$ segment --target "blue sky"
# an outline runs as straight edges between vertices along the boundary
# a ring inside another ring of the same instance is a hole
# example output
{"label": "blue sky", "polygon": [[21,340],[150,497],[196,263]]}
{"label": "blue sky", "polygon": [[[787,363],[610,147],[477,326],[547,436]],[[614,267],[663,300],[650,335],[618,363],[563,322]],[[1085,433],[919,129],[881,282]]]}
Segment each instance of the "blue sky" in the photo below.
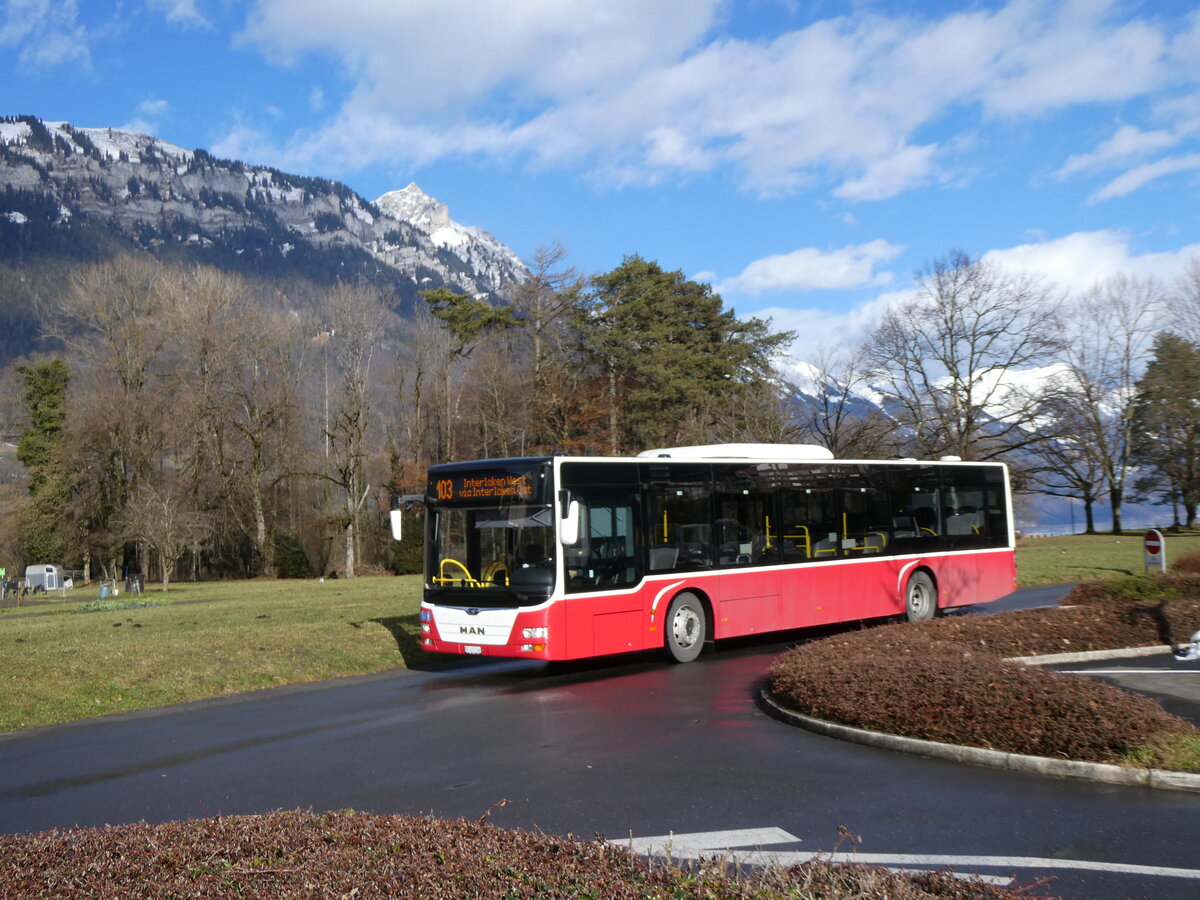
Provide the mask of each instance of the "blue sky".
{"label": "blue sky", "polygon": [[0,15],[0,109],[88,127],[130,127],[186,147],[345,182],[368,200],[415,181],[463,223],[483,227],[528,259],[537,246],[560,240],[583,273],[607,271],[632,252],[711,283],[740,314],[762,315],[801,332],[801,350],[853,336],[912,285],[912,272],[956,248],[1042,273],[1070,290],[1117,272],[1172,281],[1190,257],[1200,257],[1200,6],[1174,2],[830,2],[823,0],[165,0],[4,0]]}

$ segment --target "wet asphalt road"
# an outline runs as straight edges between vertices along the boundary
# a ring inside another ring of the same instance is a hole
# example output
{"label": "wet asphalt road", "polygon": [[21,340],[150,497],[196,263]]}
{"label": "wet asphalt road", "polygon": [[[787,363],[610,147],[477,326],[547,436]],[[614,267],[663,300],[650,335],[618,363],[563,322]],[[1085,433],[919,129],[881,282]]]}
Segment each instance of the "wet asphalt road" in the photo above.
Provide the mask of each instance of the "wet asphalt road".
{"label": "wet asphalt road", "polygon": [[[810,734],[764,716],[754,701],[765,667],[789,642],[737,642],[686,666],[669,665],[650,655],[555,667],[519,662],[477,663],[430,672],[395,672],[0,736],[0,832],[305,808],[478,817],[502,799],[510,803],[489,813],[493,824],[612,839],[748,829],[783,829],[769,850],[812,852],[834,850],[840,825],[861,836],[858,851],[885,856],[932,855],[962,871],[1054,881],[1041,891],[1079,900],[1200,897],[1200,878],[1141,866],[1200,871],[1200,794],[1101,785],[968,767],[852,745]],[[1027,605],[1050,596],[1034,595],[1005,603]],[[1059,868],[1061,860],[1085,862],[1083,869]],[[1096,864],[1113,864],[1121,871],[1098,871]]]}

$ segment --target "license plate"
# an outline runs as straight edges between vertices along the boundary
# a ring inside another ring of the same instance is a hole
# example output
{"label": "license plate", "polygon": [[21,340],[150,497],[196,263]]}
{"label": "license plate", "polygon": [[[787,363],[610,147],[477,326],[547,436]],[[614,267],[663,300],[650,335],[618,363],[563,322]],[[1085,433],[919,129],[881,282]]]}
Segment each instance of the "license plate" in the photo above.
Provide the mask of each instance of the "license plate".
{"label": "license plate", "polygon": [[467,645],[463,647],[463,652],[468,655],[479,655],[483,652],[481,646],[471,645]]}

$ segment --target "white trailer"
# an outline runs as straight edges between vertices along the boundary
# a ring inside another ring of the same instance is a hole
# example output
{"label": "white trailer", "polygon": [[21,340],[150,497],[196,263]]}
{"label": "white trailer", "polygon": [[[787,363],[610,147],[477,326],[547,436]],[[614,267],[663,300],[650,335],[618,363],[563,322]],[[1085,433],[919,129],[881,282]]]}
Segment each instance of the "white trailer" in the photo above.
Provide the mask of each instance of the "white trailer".
{"label": "white trailer", "polygon": [[40,564],[27,567],[25,575],[26,584],[32,590],[39,588],[47,591],[68,589],[73,586],[72,579],[65,577],[62,567],[55,565]]}

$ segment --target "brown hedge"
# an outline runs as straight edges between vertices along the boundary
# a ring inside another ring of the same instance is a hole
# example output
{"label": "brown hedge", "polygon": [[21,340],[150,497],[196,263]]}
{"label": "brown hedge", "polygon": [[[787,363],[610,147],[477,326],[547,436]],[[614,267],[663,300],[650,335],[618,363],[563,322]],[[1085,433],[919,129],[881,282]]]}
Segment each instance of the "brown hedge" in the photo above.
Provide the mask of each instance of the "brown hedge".
{"label": "brown hedge", "polygon": [[106,900],[134,897],[255,898],[432,898],[630,898],[705,898],[709,900],[746,900],[782,897],[840,900],[867,896],[911,900],[1029,900],[1030,893],[955,878],[950,873],[898,874],[877,867],[835,864],[825,861],[746,875],[720,861],[688,868],[648,863],[616,845],[497,828],[480,822],[342,812],[319,815],[303,812],[280,812],[260,815],[0,836],[0,897]]}
{"label": "brown hedge", "polygon": [[1005,661],[1003,657],[1181,642],[1200,627],[1200,579],[1169,576],[1142,590],[1150,600],[1122,600],[1114,587],[1082,585],[1063,601],[1070,606],[989,616],[956,616],[918,625],[886,625],[802,645],[776,660],[769,673],[768,688],[781,703],[804,714],[865,729],[955,744],[1057,758],[1116,764],[1146,742],[1183,735],[1200,735],[1189,723],[1165,712],[1156,702],[1105,683]]}
{"label": "brown hedge", "polygon": [[1070,591],[1059,606],[997,615],[960,615],[943,617],[920,627],[932,629],[940,639],[955,641],[1003,656],[1026,656],[1184,643],[1200,626],[1200,577],[1171,575],[1153,579],[1141,578],[1079,584]]}

